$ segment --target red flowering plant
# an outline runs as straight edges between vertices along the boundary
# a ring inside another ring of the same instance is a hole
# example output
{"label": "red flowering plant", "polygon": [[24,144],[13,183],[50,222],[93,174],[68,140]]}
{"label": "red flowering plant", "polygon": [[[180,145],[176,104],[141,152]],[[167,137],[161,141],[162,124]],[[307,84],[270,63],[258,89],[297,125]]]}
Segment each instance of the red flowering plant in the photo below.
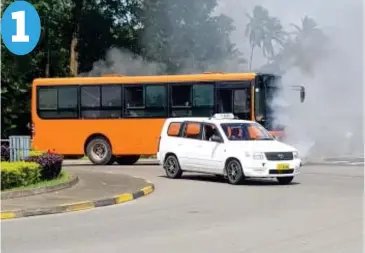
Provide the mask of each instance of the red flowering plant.
{"label": "red flowering plant", "polygon": [[56,178],[60,175],[62,167],[63,157],[53,150],[49,150],[46,152],[44,152],[36,154],[30,154],[27,158],[26,156],[25,161],[31,162],[35,162],[41,165],[42,169],[41,170],[41,179],[44,180],[48,180]]}

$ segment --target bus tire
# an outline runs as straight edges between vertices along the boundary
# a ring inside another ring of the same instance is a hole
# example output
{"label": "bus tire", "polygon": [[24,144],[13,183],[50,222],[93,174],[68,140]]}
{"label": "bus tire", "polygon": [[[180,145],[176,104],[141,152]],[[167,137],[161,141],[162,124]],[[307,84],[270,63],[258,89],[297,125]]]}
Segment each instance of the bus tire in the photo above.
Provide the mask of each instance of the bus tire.
{"label": "bus tire", "polygon": [[116,156],[113,155],[107,164],[108,165],[113,165],[114,164],[116,160]]}
{"label": "bus tire", "polygon": [[93,164],[98,165],[105,165],[112,163],[113,157],[111,146],[108,140],[102,137],[98,137],[91,139],[88,143],[86,149],[86,153],[89,159]]}
{"label": "bus tire", "polygon": [[116,158],[116,162],[120,165],[132,165],[134,164],[139,160],[140,156],[138,155],[127,155],[123,156],[117,156]]}

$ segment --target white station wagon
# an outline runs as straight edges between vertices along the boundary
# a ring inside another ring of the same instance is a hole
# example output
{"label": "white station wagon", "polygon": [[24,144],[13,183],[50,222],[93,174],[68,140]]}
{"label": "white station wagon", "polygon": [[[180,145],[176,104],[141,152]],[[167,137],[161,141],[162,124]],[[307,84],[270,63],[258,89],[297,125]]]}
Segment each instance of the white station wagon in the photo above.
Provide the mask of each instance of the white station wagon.
{"label": "white station wagon", "polygon": [[239,184],[244,178],[276,178],[280,184],[287,184],[291,183],[295,175],[299,173],[302,165],[296,149],[275,139],[264,127],[255,122],[235,119],[233,114],[216,114],[211,118],[170,118],[166,120],[161,133],[157,157],[169,178],[180,178],[183,172],[194,172],[221,175],[225,177],[230,184]]}

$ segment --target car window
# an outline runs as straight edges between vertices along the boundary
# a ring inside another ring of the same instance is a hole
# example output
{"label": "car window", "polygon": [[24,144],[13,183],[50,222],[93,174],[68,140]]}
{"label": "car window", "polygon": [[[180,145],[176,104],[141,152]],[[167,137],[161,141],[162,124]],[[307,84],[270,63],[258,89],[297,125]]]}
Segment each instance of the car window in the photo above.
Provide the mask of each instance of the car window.
{"label": "car window", "polygon": [[202,136],[202,140],[210,141],[212,136],[216,135],[220,136],[219,132],[216,125],[212,124],[204,124],[203,129]]}
{"label": "car window", "polygon": [[202,125],[201,123],[195,122],[188,122],[186,123],[185,124],[184,129],[182,137],[192,139],[201,139]]}
{"label": "car window", "polygon": [[175,137],[179,136],[180,129],[182,124],[181,122],[171,122],[168,128],[167,133],[168,136],[173,136]]}
{"label": "car window", "polygon": [[237,141],[268,140],[274,140],[273,136],[265,129],[259,124],[255,123],[223,123],[225,124],[221,124],[223,130],[228,139],[232,141]]}

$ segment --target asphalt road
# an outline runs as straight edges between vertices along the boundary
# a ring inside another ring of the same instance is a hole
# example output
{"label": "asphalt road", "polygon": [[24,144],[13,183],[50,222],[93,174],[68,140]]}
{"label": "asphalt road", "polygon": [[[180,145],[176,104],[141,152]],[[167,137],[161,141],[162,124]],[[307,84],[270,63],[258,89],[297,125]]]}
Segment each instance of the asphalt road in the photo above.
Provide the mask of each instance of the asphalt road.
{"label": "asphalt road", "polygon": [[209,176],[192,176],[179,180],[170,180],[163,177],[163,171],[155,166],[140,165],[127,167],[111,166],[106,167],[78,166],[77,170],[103,170],[107,173],[123,173],[146,178],[155,183],[156,189],[153,194],[125,204],[72,213],[43,216],[2,221],[2,253],[118,253],[122,252],[135,253],[155,252],[162,253],[199,252],[220,253],[225,252],[266,253],[303,252],[362,253],[363,225],[362,218],[363,208],[363,167],[342,167],[310,166],[304,167],[301,175],[295,180],[296,184],[288,186],[280,186],[275,183],[252,181],[240,186],[229,185]]}

